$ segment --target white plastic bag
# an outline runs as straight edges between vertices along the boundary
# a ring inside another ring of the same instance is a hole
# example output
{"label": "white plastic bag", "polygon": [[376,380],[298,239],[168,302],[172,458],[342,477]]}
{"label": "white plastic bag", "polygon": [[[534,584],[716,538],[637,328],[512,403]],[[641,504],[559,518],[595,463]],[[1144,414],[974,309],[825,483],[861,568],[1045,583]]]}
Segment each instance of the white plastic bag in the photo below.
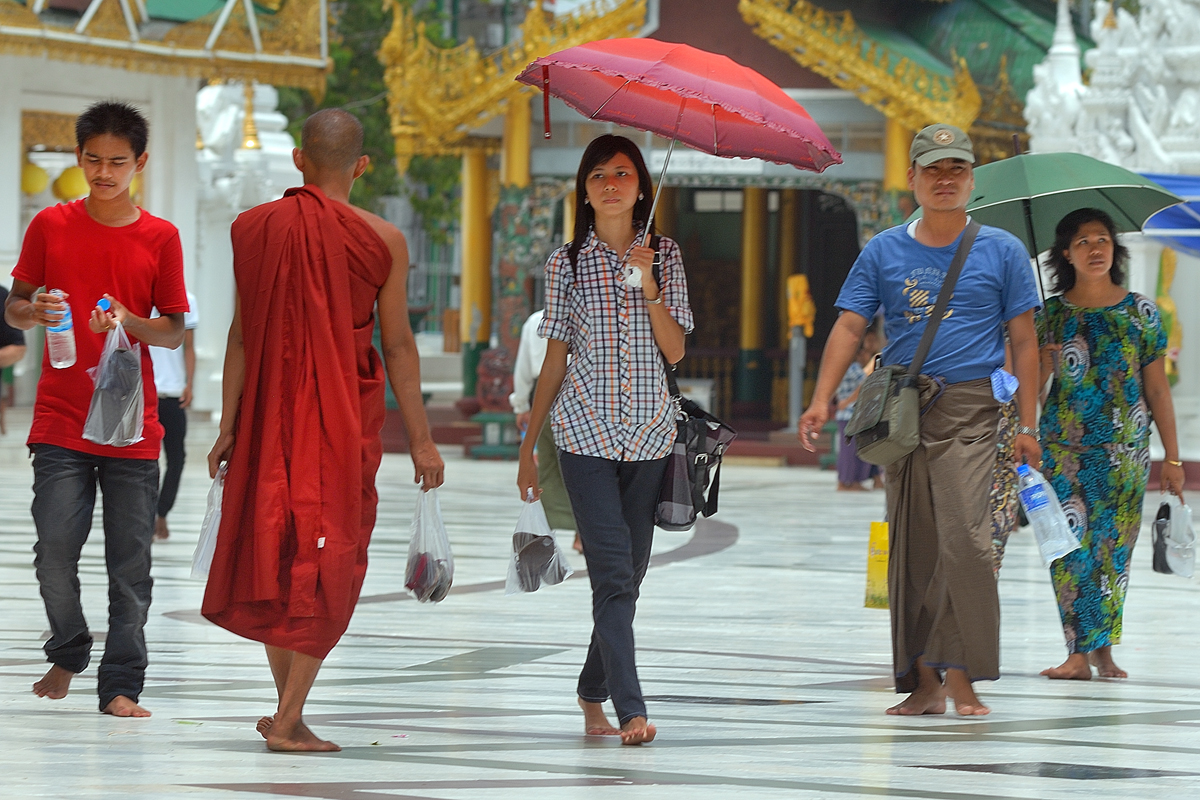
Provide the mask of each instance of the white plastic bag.
{"label": "white plastic bag", "polygon": [[505,588],[505,595],[533,592],[543,585],[556,585],[570,576],[573,572],[549,525],[540,500],[530,500],[524,503],[513,537],[513,542]]}
{"label": "white plastic bag", "polygon": [[418,502],[411,527],[411,537],[405,576],[405,586],[420,602],[440,602],[448,593],[452,584],[454,565],[449,539],[443,523],[436,489],[419,492]]}
{"label": "white plastic bag", "polygon": [[1165,574],[1172,574],[1187,578],[1193,577],[1195,556],[1195,534],[1192,523],[1192,513],[1190,507],[1182,503],[1175,495],[1168,495],[1159,507],[1153,527],[1153,570]]}
{"label": "white plastic bag", "polygon": [[198,542],[193,556],[191,578],[207,579],[214,553],[218,533],[220,526],[224,479],[227,471],[227,464],[222,462],[208,494],[206,510]]}
{"label": "white plastic bag", "polygon": [[142,440],[144,408],[144,391],[141,364],[141,344],[130,340],[119,321],[108,333],[98,365],[87,370],[94,383],[94,390],[82,435],[84,439],[100,444],[118,447],[128,446]]}

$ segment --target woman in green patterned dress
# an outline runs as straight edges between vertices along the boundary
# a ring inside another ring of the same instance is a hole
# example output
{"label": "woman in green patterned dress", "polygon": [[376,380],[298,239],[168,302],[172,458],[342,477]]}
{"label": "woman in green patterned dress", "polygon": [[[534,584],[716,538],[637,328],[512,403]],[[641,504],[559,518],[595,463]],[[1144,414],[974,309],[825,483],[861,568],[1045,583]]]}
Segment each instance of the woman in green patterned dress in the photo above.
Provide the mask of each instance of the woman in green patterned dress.
{"label": "woman in green patterned dress", "polygon": [[1121,286],[1129,251],[1117,242],[1112,218],[1098,209],[1080,209],[1065,216],[1058,224],[1050,259],[1053,293],[1037,320],[1041,351],[1041,386],[1053,374],[1040,422],[1044,473],[1058,496],[1082,548],[1054,562],[1050,568],[1069,653],[1065,663],[1040,673],[1054,679],[1089,680],[1094,665],[1101,677],[1124,678],[1128,674],[1114,663],[1110,649],[1120,641],[1131,554],[1140,528],[1144,495],[1149,473],[1149,424],[1154,421],[1166,452],[1161,474],[1163,488],[1183,497],[1184,473],[1178,450],[1173,406],[1164,367],[1166,337],[1154,302]]}

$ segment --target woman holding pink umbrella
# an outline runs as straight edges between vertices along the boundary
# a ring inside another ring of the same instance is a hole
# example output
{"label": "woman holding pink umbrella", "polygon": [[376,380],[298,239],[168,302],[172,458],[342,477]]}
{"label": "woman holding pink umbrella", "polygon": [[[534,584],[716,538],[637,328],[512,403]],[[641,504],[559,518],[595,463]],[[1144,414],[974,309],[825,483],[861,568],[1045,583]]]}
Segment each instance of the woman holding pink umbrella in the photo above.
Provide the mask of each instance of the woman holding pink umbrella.
{"label": "woman holding pink umbrella", "polygon": [[[661,237],[656,248],[643,246],[652,206],[652,182],[638,147],[624,136],[604,135],[592,141],[583,155],[576,181],[577,212],[573,241],[554,252],[546,265],[545,315],[538,333],[549,341],[530,413],[529,430],[521,449],[517,484],[522,497],[539,494],[532,446],[548,417],[559,453],[560,469],[575,513],[593,592],[593,633],[577,689],[587,735],[620,735],[624,745],[653,741],[657,730],[649,721],[635,666],[633,627],[635,607],[650,558],[656,504],[668,456],[676,436],[676,408],[667,388],[665,365],[682,359],[692,319],[680,250],[674,241]],[[602,706],[611,696],[619,726],[608,721]]]}

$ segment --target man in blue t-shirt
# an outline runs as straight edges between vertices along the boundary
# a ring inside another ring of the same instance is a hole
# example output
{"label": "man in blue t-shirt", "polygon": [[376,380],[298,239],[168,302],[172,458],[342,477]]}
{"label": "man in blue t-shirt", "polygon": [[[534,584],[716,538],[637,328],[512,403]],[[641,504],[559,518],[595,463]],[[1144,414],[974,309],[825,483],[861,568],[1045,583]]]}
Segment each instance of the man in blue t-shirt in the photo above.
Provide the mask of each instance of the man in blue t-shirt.
{"label": "man in blue t-shirt", "polygon": [[[1005,333],[1011,347],[1020,425],[1016,447],[1016,459],[1040,466],[1036,424],[1038,353],[1033,313],[1040,305],[1029,260],[1019,239],[1000,229],[983,226],[976,236],[917,381],[921,401],[920,443],[914,452],[885,468],[890,533],[889,592],[896,690],[910,695],[887,712],[894,715],[944,714],[948,695],[962,716],[990,713],[972,689],[972,681],[999,678],[999,603],[993,571],[989,492],[997,455],[997,430],[1001,400],[995,396],[1005,362]],[[828,418],[830,401],[875,313],[884,315],[888,344],[883,353],[883,364],[910,364],[969,219],[965,210],[974,186],[972,144],[963,130],[937,123],[916,134],[910,152],[909,185],[922,209],[921,220],[881,232],[866,245],[845,281],[836,304],[842,311],[827,341],[811,404],[800,420],[799,438],[809,450]]]}

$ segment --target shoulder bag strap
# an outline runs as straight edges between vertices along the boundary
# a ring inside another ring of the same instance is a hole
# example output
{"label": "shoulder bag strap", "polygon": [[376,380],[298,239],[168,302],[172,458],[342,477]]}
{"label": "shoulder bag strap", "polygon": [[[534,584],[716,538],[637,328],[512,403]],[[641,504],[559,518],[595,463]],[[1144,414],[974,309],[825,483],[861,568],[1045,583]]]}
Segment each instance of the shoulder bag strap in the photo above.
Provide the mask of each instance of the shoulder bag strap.
{"label": "shoulder bag strap", "polygon": [[966,259],[981,226],[973,218],[966,227],[945,278],[933,310],[908,371],[911,376],[919,375],[930,348]]}
{"label": "shoulder bag strap", "polygon": [[[664,367],[669,393],[671,397],[676,398],[680,396],[675,373],[675,367],[667,362],[664,355],[660,353]],[[656,256],[653,267],[653,276],[656,283],[660,282],[660,259]],[[659,248],[662,237],[656,234],[651,236],[650,247],[657,252]]]}

